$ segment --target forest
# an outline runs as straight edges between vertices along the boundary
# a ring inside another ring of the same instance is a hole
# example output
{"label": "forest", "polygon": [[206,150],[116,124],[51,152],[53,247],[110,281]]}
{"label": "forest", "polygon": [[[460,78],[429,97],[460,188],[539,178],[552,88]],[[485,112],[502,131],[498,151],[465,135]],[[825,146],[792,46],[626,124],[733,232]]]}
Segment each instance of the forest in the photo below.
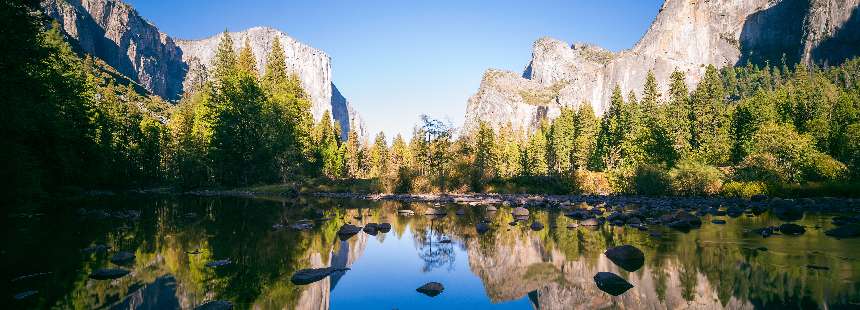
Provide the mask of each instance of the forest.
{"label": "forest", "polygon": [[656,79],[650,74],[639,99],[635,93],[624,94],[616,87],[609,109],[599,118],[588,103],[562,110],[560,117],[541,123],[536,130],[522,131],[480,124],[473,132],[464,132],[451,125],[424,115],[409,139],[396,135],[390,145],[382,132],[369,141],[354,131],[342,142],[340,129],[328,113],[315,123],[308,98],[295,75],[284,66],[283,52],[277,40],[261,75],[246,41],[242,50],[233,50],[229,35],[220,44],[208,80],[188,88],[179,103],[167,102],[148,93],[102,61],[81,54],[46,17],[33,13],[33,4],[3,2],[0,17],[10,26],[1,30],[6,41],[0,49],[0,92],[3,98],[0,177],[8,180],[3,193],[20,200],[84,190],[169,187],[181,190],[245,188],[278,191],[340,191],[402,193],[445,192],[497,192],[708,196],[799,195],[856,195],[860,178],[860,59],[848,60],[837,66],[793,64],[784,60],[720,68],[706,66],[703,80],[693,89],[688,89],[684,72],[672,73],[667,94],[662,96]]}

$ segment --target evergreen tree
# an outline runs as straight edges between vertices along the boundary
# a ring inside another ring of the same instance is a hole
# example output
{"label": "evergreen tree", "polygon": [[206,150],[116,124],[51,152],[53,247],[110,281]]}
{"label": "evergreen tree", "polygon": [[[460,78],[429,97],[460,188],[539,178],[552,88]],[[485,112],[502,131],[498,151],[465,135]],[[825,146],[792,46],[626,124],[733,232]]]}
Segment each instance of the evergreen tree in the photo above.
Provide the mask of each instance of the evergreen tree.
{"label": "evergreen tree", "polygon": [[237,66],[238,70],[248,75],[256,77],[258,73],[256,65],[256,60],[253,54],[248,38],[245,38],[243,46],[239,53],[237,60]]}
{"label": "evergreen tree", "polygon": [[376,136],[373,144],[370,150],[370,177],[385,177],[387,172],[389,169],[389,153],[386,139],[384,133],[380,131]]}
{"label": "evergreen tree", "polygon": [[584,102],[579,108],[575,117],[573,151],[573,157],[571,161],[572,169],[576,170],[589,168],[590,163],[598,162],[595,158],[600,122],[596,116],[590,103]]}
{"label": "evergreen tree", "polygon": [[542,176],[547,175],[549,171],[549,167],[547,163],[547,153],[546,155],[547,146],[546,131],[545,126],[542,125],[540,129],[531,135],[528,141],[527,147],[523,150],[525,159],[523,167],[523,174],[530,176]]}
{"label": "evergreen tree", "polygon": [[213,75],[214,80],[219,81],[232,74],[236,69],[236,64],[237,64],[235,52],[233,48],[234,43],[232,37],[226,29],[223,33],[215,54],[212,65],[214,74]]}
{"label": "evergreen tree", "polygon": [[550,173],[557,175],[568,175],[572,170],[574,159],[574,150],[576,137],[575,133],[576,117],[576,112],[572,109],[566,107],[561,109],[560,115],[553,121],[550,129],[548,149],[548,162],[550,166]]}
{"label": "evergreen tree", "polygon": [[688,156],[691,150],[691,129],[690,120],[692,112],[689,93],[686,83],[686,78],[684,73],[679,71],[675,71],[670,75],[669,97],[669,101],[663,112],[669,135],[673,143],[673,147],[679,158],[684,158]]}
{"label": "evergreen tree", "polygon": [[343,157],[346,175],[350,178],[360,178],[364,176],[361,168],[363,164],[363,160],[361,152],[362,147],[360,143],[360,138],[355,130],[350,130],[346,143],[344,143],[345,149]]}
{"label": "evergreen tree", "polygon": [[484,122],[480,122],[474,143],[474,160],[471,164],[471,186],[474,191],[482,191],[485,184],[495,176],[495,170],[497,157],[495,150],[496,139],[494,130]]}
{"label": "evergreen tree", "polygon": [[723,165],[729,162],[731,146],[729,136],[730,116],[722,81],[717,70],[713,65],[709,65],[702,80],[698,85],[691,101],[692,105],[690,116],[690,145],[695,155],[704,162],[714,165]]}

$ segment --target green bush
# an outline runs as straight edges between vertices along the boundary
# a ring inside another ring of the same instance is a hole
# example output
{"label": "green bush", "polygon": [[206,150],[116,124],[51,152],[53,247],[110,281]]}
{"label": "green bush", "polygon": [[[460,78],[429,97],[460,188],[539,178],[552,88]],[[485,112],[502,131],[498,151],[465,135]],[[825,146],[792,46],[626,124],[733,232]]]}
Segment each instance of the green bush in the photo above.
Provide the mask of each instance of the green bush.
{"label": "green bush", "polygon": [[812,153],[814,154],[809,154],[803,166],[803,172],[804,180],[809,181],[836,181],[845,179],[848,175],[848,169],[845,164],[823,153]]}
{"label": "green bush", "polygon": [[724,174],[715,167],[689,160],[682,160],[674,168],[669,171],[669,176],[672,192],[677,195],[686,196],[707,196],[719,194],[723,183]]}
{"label": "green bush", "polygon": [[768,184],[782,184],[788,182],[793,178],[786,170],[785,167],[781,166],[778,159],[772,154],[768,153],[755,153],[749,155],[736,167],[734,175],[737,180],[750,182],[755,181],[764,182]]}
{"label": "green bush", "polygon": [[766,183],[762,182],[752,181],[754,182],[743,182],[733,181],[727,183],[722,186],[721,193],[723,196],[728,197],[749,198],[755,195],[768,195],[768,187]]}
{"label": "green bush", "polygon": [[633,180],[634,187],[637,194],[653,196],[664,195],[668,193],[670,183],[668,173],[663,169],[659,167],[647,165],[640,165],[636,170]]}

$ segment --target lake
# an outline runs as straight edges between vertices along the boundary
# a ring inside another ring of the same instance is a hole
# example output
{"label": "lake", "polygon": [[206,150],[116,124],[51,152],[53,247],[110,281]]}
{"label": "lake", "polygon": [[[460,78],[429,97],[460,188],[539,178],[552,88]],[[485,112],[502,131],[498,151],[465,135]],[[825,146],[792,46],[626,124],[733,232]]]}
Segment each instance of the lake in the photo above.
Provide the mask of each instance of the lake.
{"label": "lake", "polygon": [[[6,239],[2,251],[4,264],[6,304],[9,308],[112,309],[153,309],[192,308],[213,300],[229,301],[238,309],[587,309],[616,308],[641,309],[795,309],[860,309],[860,239],[837,239],[824,234],[836,214],[806,212],[797,222],[807,230],[797,237],[777,233],[767,239],[751,230],[785,222],[768,213],[735,217],[703,215],[701,228],[684,232],[650,224],[647,230],[606,224],[596,227],[567,228],[576,221],[557,209],[532,208],[528,219],[516,222],[509,207],[499,206],[495,213],[480,206],[439,205],[447,216],[427,216],[434,204],[321,198],[258,198],[151,195],[118,195],[90,197],[56,202],[32,212],[11,214],[5,221]],[[627,244],[644,252],[644,266],[630,273],[603,255],[608,248]],[[599,272],[613,272],[634,286],[616,297],[599,289],[593,277]],[[290,279],[297,270],[324,267],[349,268],[307,285],[294,285]],[[339,238],[338,231],[346,222],[360,227],[370,223],[391,223],[391,231],[372,234],[361,232],[347,238]],[[89,277],[101,268],[128,270],[128,274],[115,279],[96,280]],[[430,281],[441,283],[445,289],[433,298],[415,289]],[[484,219],[491,230],[478,235],[476,225]],[[535,220],[546,226],[538,231],[529,227]],[[416,214],[409,216],[397,212],[407,208]],[[121,252],[133,254],[133,258],[116,256]],[[725,224],[711,224],[714,219],[726,220]],[[462,207],[464,215],[455,214]]]}

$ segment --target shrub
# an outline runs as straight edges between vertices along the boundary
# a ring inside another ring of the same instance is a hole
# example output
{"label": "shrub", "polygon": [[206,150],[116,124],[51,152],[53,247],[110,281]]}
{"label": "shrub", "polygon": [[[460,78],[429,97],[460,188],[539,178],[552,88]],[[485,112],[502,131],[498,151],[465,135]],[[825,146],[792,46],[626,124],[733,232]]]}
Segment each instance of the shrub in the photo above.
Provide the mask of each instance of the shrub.
{"label": "shrub", "polygon": [[653,196],[664,195],[669,191],[669,177],[666,171],[659,167],[647,165],[640,165],[636,170],[633,179],[636,194]]}
{"label": "shrub", "polygon": [[785,183],[794,178],[780,164],[778,159],[773,155],[769,153],[755,153],[747,156],[738,166],[735,171],[734,175],[737,180],[744,181],[757,181],[764,182],[768,184],[780,184]]}
{"label": "shrub", "polygon": [[811,181],[835,181],[845,179],[848,175],[848,170],[846,165],[827,155],[822,153],[814,153],[807,156],[805,163],[803,165],[803,172],[804,180]]}
{"label": "shrub", "polygon": [[587,194],[606,195],[614,193],[612,187],[606,174],[601,172],[595,172],[581,169],[574,172],[574,176],[573,179],[575,192],[582,194]]}
{"label": "shrub", "polygon": [[673,193],[684,196],[695,196],[714,195],[719,193],[723,182],[723,173],[717,168],[693,161],[689,160],[682,160],[674,168],[669,171],[669,177]]}
{"label": "shrub", "polygon": [[755,181],[751,182],[743,182],[733,181],[727,183],[722,186],[721,193],[724,196],[728,197],[749,198],[755,195],[768,195],[768,186],[763,182],[759,182]]}

